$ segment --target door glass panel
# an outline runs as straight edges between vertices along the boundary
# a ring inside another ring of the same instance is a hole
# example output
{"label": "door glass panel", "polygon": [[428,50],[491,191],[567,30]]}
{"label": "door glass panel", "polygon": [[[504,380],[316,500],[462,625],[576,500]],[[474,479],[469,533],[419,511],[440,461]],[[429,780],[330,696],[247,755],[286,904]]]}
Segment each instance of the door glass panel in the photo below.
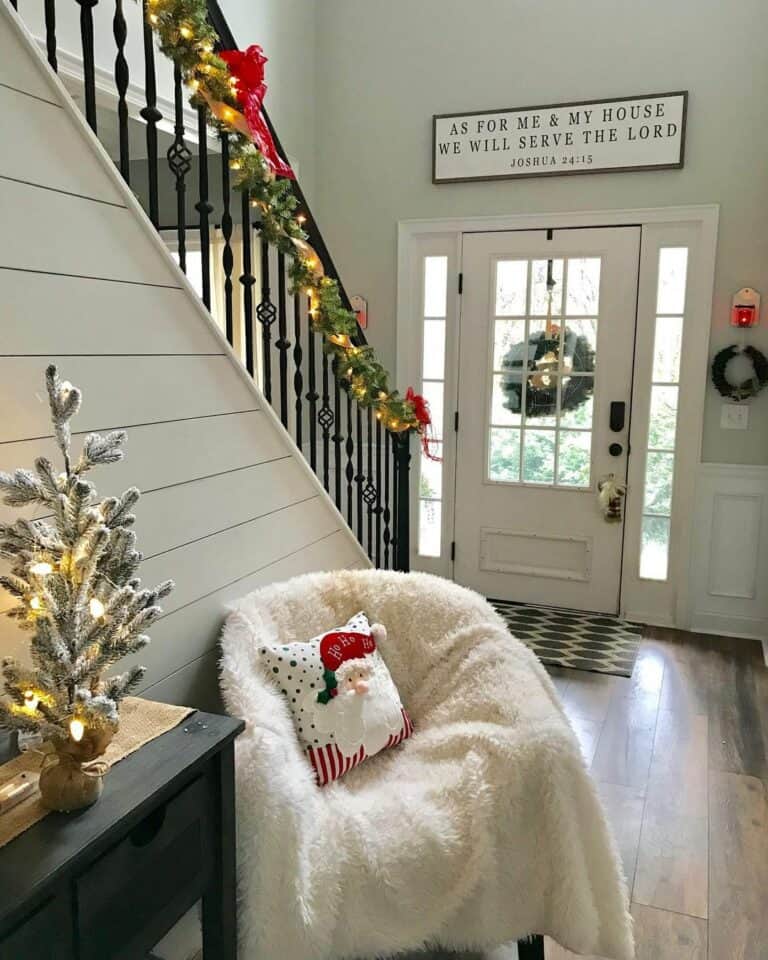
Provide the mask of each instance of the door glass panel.
{"label": "door glass panel", "polygon": [[492,425],[520,426],[522,418],[518,408],[517,412],[512,411],[505,405],[516,401],[514,396],[510,402],[509,394],[503,389],[503,385],[507,380],[507,375],[497,374],[493,378],[493,386],[491,420]]}
{"label": "door glass panel", "polygon": [[651,405],[648,448],[667,450],[673,450],[675,445],[678,392],[679,387],[671,386],[653,386],[651,393]]}
{"label": "door glass panel", "polygon": [[528,260],[501,260],[497,262],[496,283],[496,296],[495,315],[500,316],[524,316],[526,311],[526,293],[528,270]]}
{"label": "door glass panel", "polygon": [[447,276],[448,258],[444,256],[426,256],[424,260],[424,317],[445,318],[447,301]]}
{"label": "door glass panel", "polygon": [[[442,499],[442,464],[438,461],[426,456],[422,451],[421,458],[420,485],[419,497],[427,499]],[[434,457],[442,458],[442,443],[431,444],[431,451]]]}
{"label": "door glass panel", "polygon": [[439,557],[441,550],[441,501],[422,499],[420,503],[419,520],[419,552],[421,556]]}
{"label": "door glass panel", "polygon": [[[584,488],[591,486],[591,458],[595,356],[597,340],[601,262],[600,257],[578,257],[569,259],[497,261],[496,268],[496,293],[490,403],[488,479],[498,482],[521,482]],[[565,458],[558,468],[556,452]],[[522,433],[508,429],[523,427]]]}
{"label": "door glass panel", "polygon": [[429,404],[429,408],[432,421],[433,434],[438,439],[442,439],[444,427],[443,425],[444,391],[442,382],[425,382],[423,384],[423,395]]}
{"label": "door glass panel", "polygon": [[445,320],[425,319],[424,324],[423,361],[423,378],[429,380],[443,380],[445,364]]}
{"label": "door glass panel", "polygon": [[520,431],[516,429],[492,428],[490,432],[489,457],[489,477],[492,481],[507,482],[520,482]]}
{"label": "door glass panel", "polygon": [[[534,316],[546,316],[548,312],[548,291],[547,287],[548,269],[548,260],[531,260],[531,302],[530,313]],[[555,282],[552,301],[552,316],[559,316],[562,311],[562,299],[563,259],[552,260],[552,275]]]}
{"label": "door glass panel", "polygon": [[685,309],[685,302],[688,250],[684,247],[673,247],[671,248],[661,248],[659,256],[659,272],[657,306],[657,314],[682,314]]}
{"label": "door glass panel", "polygon": [[670,521],[667,517],[644,516],[642,524],[640,567],[640,576],[645,579],[658,580],[667,580],[670,526]]}
{"label": "door glass panel", "polygon": [[[589,396],[586,400],[573,409],[561,409],[560,424],[561,428],[574,428],[589,429],[592,425],[593,420],[594,402],[593,397]],[[561,405],[563,396],[567,404],[570,384],[566,383],[561,396]]]}
{"label": "door glass panel", "polygon": [[599,295],[601,258],[569,258],[568,263],[566,310],[567,316],[592,316],[597,315],[599,308]]}
{"label": "door glass panel", "polygon": [[679,378],[683,325],[683,317],[659,317],[656,322],[653,374],[653,381],[657,383],[677,383]]}
{"label": "door glass panel", "polygon": [[503,362],[508,352],[513,346],[525,344],[525,319],[515,320],[495,320],[495,326],[493,370],[498,371],[503,370]]}
{"label": "door glass panel", "polygon": [[588,487],[590,478],[591,442],[591,432],[561,431],[559,435],[558,460],[558,484],[565,486]]}
{"label": "door glass panel", "polygon": [[555,431],[531,430],[526,430],[524,434],[523,469],[523,482],[532,483],[553,484],[554,480],[555,440]]}
{"label": "door glass panel", "polygon": [[671,511],[671,504],[674,461],[674,453],[649,452],[647,456],[645,493],[644,498],[644,512],[651,514],[669,516]]}

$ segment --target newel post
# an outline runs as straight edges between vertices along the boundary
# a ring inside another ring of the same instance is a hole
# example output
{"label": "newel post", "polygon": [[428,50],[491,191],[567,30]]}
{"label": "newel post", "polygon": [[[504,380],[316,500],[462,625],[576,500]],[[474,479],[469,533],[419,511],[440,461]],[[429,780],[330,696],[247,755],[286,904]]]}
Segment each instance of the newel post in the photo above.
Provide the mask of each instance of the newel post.
{"label": "newel post", "polygon": [[410,568],[410,482],[409,473],[411,457],[410,443],[411,431],[394,435],[395,473],[395,542],[394,569],[404,572],[409,572]]}

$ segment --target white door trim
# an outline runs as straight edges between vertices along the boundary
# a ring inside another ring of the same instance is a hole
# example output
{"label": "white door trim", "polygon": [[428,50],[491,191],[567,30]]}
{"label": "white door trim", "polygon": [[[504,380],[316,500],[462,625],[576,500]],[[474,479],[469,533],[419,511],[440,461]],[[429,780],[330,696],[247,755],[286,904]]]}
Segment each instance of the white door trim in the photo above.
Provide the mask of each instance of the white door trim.
{"label": "white door trim", "polygon": [[[690,569],[695,478],[701,459],[701,449],[719,214],[719,205],[711,204],[558,213],[524,214],[400,221],[398,225],[398,276],[396,382],[419,383],[421,376],[421,321],[413,272],[414,260],[420,250],[426,252],[432,239],[458,252],[463,233],[477,232],[560,229],[574,227],[667,225],[672,228],[686,226],[694,229],[696,238],[696,265],[689,278],[689,302],[686,321],[686,364],[689,370],[702,372],[700,376],[686,378],[685,428],[679,431],[675,493],[678,535],[670,577],[676,592],[670,611],[646,609],[643,597],[634,595],[625,578],[621,602],[621,614],[648,622],[689,628],[691,623]],[[453,510],[448,511],[443,531],[443,557],[426,563],[423,558],[412,557],[415,566],[448,576],[452,574],[449,549],[453,536]],[[449,412],[456,409],[458,350],[450,350],[446,360],[446,422],[450,419]],[[452,267],[458,272],[458,259],[450,259],[448,289],[448,345],[456,345],[456,325],[451,332],[451,319],[459,316],[460,298],[450,272]],[[455,471],[455,436],[446,429],[444,487],[453,490]],[[414,545],[418,535],[417,505],[414,501]],[[641,269],[640,286],[642,291],[649,281]],[[629,536],[624,543],[626,550],[634,540]]]}

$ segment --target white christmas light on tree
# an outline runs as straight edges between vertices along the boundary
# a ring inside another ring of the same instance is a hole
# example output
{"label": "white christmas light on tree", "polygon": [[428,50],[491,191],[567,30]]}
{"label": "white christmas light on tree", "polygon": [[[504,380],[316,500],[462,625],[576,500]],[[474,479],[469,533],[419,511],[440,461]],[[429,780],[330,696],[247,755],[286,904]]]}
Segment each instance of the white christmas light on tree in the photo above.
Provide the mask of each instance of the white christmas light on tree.
{"label": "white christmas light on tree", "polygon": [[49,563],[44,561],[40,561],[32,564],[29,569],[30,573],[36,576],[44,577],[53,572],[53,566]]}
{"label": "white christmas light on tree", "polygon": [[94,619],[98,619],[104,616],[105,611],[105,607],[101,600],[96,597],[92,597],[89,602],[89,610],[91,615]]}
{"label": "white christmas light on tree", "polygon": [[84,722],[77,718],[73,718],[70,722],[69,727],[70,735],[75,742],[79,742],[82,740],[85,730]]}

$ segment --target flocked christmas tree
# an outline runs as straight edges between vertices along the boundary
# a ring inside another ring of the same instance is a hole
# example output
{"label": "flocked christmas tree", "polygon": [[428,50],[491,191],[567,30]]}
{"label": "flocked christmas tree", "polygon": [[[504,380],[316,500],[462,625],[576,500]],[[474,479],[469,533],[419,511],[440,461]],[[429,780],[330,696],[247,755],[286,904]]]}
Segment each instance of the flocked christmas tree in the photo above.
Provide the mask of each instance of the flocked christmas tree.
{"label": "flocked christmas tree", "polygon": [[64,460],[64,472],[58,472],[47,458],[36,459],[34,470],[18,469],[13,474],[0,473],[0,495],[8,506],[38,505],[51,515],[48,519],[17,519],[13,524],[0,523],[0,555],[11,562],[11,572],[0,577],[0,584],[18,600],[8,614],[33,635],[30,642],[31,666],[25,666],[7,658],[2,665],[6,701],[0,701],[0,727],[38,732],[56,744],[89,740],[106,745],[118,723],[118,702],[142,679],[144,668],[136,666],[106,680],[103,673],[119,660],[142,649],[149,641],[145,631],[162,612],[156,602],[172,591],[172,580],[151,589],[142,589],[136,574],[143,555],[137,551],[132,510],[140,494],[134,487],[119,496],[99,500],[94,486],[85,476],[92,468],[121,460],[124,431],[86,435],[78,458],[72,459],[70,422],[81,406],[81,391],[59,378],[55,365],[45,371],[55,437]]}

